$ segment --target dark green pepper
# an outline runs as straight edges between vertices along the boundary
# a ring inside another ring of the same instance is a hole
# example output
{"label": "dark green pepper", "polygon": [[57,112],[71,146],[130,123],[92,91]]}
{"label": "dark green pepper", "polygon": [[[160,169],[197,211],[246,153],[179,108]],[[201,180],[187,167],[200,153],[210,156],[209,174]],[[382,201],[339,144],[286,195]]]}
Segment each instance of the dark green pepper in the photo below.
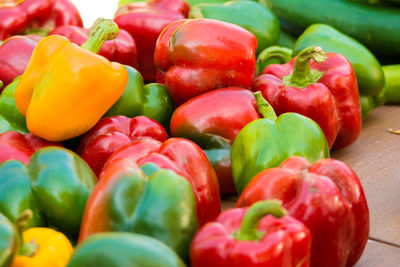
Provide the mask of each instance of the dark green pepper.
{"label": "dark green pepper", "polygon": [[20,243],[18,233],[16,228],[14,225],[7,217],[0,213],[0,267],[6,267],[10,266],[14,257],[18,253],[19,243]]}
{"label": "dark green pepper", "polygon": [[123,115],[128,117],[145,116],[155,120],[161,124],[166,128],[168,128],[171,116],[174,110],[174,104],[166,89],[163,85],[155,83],[148,84],[144,87],[144,82],[141,74],[135,69],[125,65],[129,75],[128,83],[123,93],[116,103],[108,110],[104,116],[108,117],[116,115]]}
{"label": "dark green pepper", "polygon": [[190,10],[189,18],[197,19],[198,18],[203,18],[214,19],[227,22],[238,25],[253,33],[256,37],[258,42],[258,46],[256,51],[256,55],[269,46],[276,45],[279,39],[280,28],[278,20],[273,13],[258,3],[249,1],[232,1],[222,4],[205,4],[197,5]]}
{"label": "dark green pepper", "polygon": [[256,174],[265,169],[278,166],[282,162],[291,156],[301,156],[307,158],[310,162],[314,162],[320,159],[329,157],[329,148],[325,137],[320,127],[312,120],[306,117],[296,113],[287,113],[283,114],[277,118],[275,112],[266,100],[262,96],[260,92],[255,93],[258,102],[265,101],[262,110],[259,104],[259,110],[264,118],[253,121],[244,127],[240,132],[233,144],[231,153],[232,171],[236,188],[239,194],[243,191],[246,186]]}
{"label": "dark green pepper", "polygon": [[279,38],[278,45],[284,47],[291,49],[293,49],[295,45],[297,38],[288,32],[282,29],[281,29]]}

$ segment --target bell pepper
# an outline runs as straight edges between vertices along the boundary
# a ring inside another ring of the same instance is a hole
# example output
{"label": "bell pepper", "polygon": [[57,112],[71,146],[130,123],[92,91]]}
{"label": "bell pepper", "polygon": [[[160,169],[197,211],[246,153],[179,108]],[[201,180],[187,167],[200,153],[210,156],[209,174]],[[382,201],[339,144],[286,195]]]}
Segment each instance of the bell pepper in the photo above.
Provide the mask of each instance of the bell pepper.
{"label": "bell pepper", "polygon": [[0,238],[1,242],[0,243],[0,267],[6,267],[10,266],[15,255],[17,254],[20,242],[18,236],[17,230],[13,223],[5,216],[0,213]]}
{"label": "bell pepper", "polygon": [[258,42],[258,46],[256,51],[256,55],[266,48],[277,44],[279,39],[280,29],[279,21],[271,11],[267,9],[257,2],[247,1],[229,1],[222,4],[202,4],[192,7],[189,14],[189,18],[194,19],[205,18],[214,19],[231,23],[241,26],[255,35]]}
{"label": "bell pepper", "polygon": [[118,26],[110,20],[104,20],[100,23],[96,23],[88,40],[83,46],[89,51],[69,42],[65,37],[55,35],[44,38],[35,48],[28,66],[16,88],[15,101],[18,109],[26,118],[27,126],[31,133],[50,141],[63,141],[81,135],[90,129],[118,99],[122,94],[127,84],[128,74],[125,68],[118,63],[111,63],[104,58],[91,52],[98,52],[105,40],[115,38],[118,32]]}
{"label": "bell pepper", "polygon": [[144,86],[143,78],[137,70],[129,66],[125,66],[128,72],[129,77],[128,79],[128,83],[123,93],[116,103],[105,113],[104,117],[110,117],[116,115],[123,115],[128,117],[145,116],[158,122],[167,129],[169,128],[170,119],[175,107],[171,97],[170,97],[166,88],[161,84],[155,83],[151,83]]}
{"label": "bell pepper", "polygon": [[33,51],[37,44],[43,37],[36,35],[31,34],[26,36],[13,36],[5,40],[0,46],[0,80],[2,80],[5,86],[11,83],[17,76],[22,75],[26,68]]}
{"label": "bell pepper", "polygon": [[[104,43],[99,52],[99,55],[103,56],[110,61],[116,62],[134,67],[137,67],[137,53],[136,44],[134,40],[129,33],[122,29],[120,29],[115,39],[107,41]],[[61,35],[66,37],[72,42],[80,46],[84,44],[87,40],[90,33],[90,29],[86,29],[81,27],[68,25],[70,26],[64,26],[58,27],[49,33],[49,35]],[[99,22],[102,20],[98,19],[97,21]]]}
{"label": "bell pepper", "polygon": [[214,169],[201,148],[194,143],[186,139],[180,138],[171,138],[163,143],[150,139],[146,139],[138,141],[130,145],[126,146],[115,152],[110,157],[103,168],[107,169],[107,165],[112,165],[114,161],[123,158],[128,158],[134,161],[140,166],[148,162],[151,162],[162,168],[169,169],[186,178],[192,186],[196,202],[198,223],[200,226],[216,218],[220,212],[221,208],[219,193],[219,184]]}
{"label": "bell pepper", "polygon": [[265,169],[277,166],[282,162],[291,156],[295,155],[302,156],[313,162],[323,158],[329,157],[329,147],[325,137],[320,127],[312,120],[298,113],[286,113],[277,117],[272,107],[262,96],[260,92],[255,93],[258,102],[264,104],[259,104],[259,111],[264,118],[256,120],[246,125],[240,132],[236,138],[232,146],[231,156],[232,172],[236,189],[239,194],[243,191],[246,186],[256,174]]}
{"label": "bell pepper", "polygon": [[9,131],[17,131],[24,134],[29,132],[26,125],[26,119],[18,110],[15,103],[15,93],[16,87],[20,79],[20,75],[2,91],[0,95],[0,134]]}
{"label": "bell pepper", "polygon": [[272,46],[265,49],[258,55],[256,63],[257,75],[261,75],[263,70],[269,65],[274,64],[281,64],[288,63],[292,58],[292,49],[286,48],[287,47],[276,46]]}
{"label": "bell pepper", "polygon": [[268,200],[258,202],[254,204],[249,208],[242,208],[230,209],[222,213],[215,222],[211,222],[199,230],[192,242],[191,247],[191,267],[217,266],[220,267],[266,266],[283,267],[309,267],[311,240],[309,231],[304,224],[288,215],[286,211],[282,208],[281,203],[277,201]]}
{"label": "bell pepper", "polygon": [[[332,52],[341,54],[347,58],[353,66],[357,79],[360,96],[371,97],[378,95],[383,89],[385,82],[384,74],[380,64],[376,58],[363,44],[328,25],[322,24],[315,24],[308,27],[296,42],[293,52],[294,56],[299,54],[302,50],[311,45],[319,46],[326,52]],[[365,101],[361,101],[361,106],[364,120],[371,110],[372,109],[364,105]]]}
{"label": "bell pepper", "polygon": [[169,267],[184,267],[186,266],[173,250],[161,242],[156,239],[143,235],[131,233],[121,233],[103,233],[93,235],[80,244],[76,249],[69,262],[67,267],[96,267],[101,266],[114,267],[129,266],[152,267],[158,266]]}
{"label": "bell pepper", "polygon": [[114,20],[118,25],[121,28],[129,32],[136,42],[138,53],[138,69],[146,81],[154,81],[156,77],[156,69],[154,65],[153,55],[156,42],[158,37],[164,28],[169,24],[173,22],[187,17],[189,9],[189,5],[184,0],[151,0],[153,1],[132,3],[121,6],[116,12],[114,16]]}
{"label": "bell pepper", "polygon": [[32,32],[40,32],[47,33],[57,26],[70,25],[82,26],[82,20],[75,6],[68,0],[11,0],[0,3],[0,16],[2,19],[0,22],[0,40],[4,40],[11,35],[22,34]]}
{"label": "bell pepper", "polygon": [[232,144],[240,130],[250,122],[259,118],[257,102],[253,94],[249,90],[240,88],[230,87],[211,91],[198,96],[185,103],[175,110],[171,119],[171,135],[177,137],[182,137],[187,138],[195,142],[203,149],[214,168],[217,174],[222,194],[231,194],[236,192],[232,177],[231,166],[231,148]]}
{"label": "bell pepper", "polygon": [[38,137],[30,133],[22,134],[16,131],[9,131],[0,134],[0,163],[8,160],[13,159],[23,162],[24,164],[28,164],[31,157],[33,153],[42,148],[50,146],[62,146],[62,144],[57,142],[49,142]]}
{"label": "bell pepper", "polygon": [[[162,49],[166,54],[161,53],[155,54],[154,61],[159,70],[165,74],[165,84],[176,105],[179,105],[192,98],[205,92],[215,89],[226,87],[237,87],[250,88],[255,68],[255,53],[257,46],[257,39],[253,34],[239,26],[230,23],[208,19],[195,19],[182,23],[172,34],[169,42],[169,51]],[[168,56],[172,65],[166,64],[165,60]]]}
{"label": "bell pepper", "polygon": [[85,161],[73,152],[63,148],[57,147],[46,147],[35,152],[26,166],[20,162],[15,160],[10,160],[5,162],[0,165],[0,178],[2,186],[2,195],[0,199],[1,203],[0,205],[1,209],[11,220],[15,220],[23,209],[27,208],[35,211],[35,215],[33,224],[36,226],[47,226],[46,223],[58,229],[72,238],[77,236],[86,202],[97,180],[95,175]]}
{"label": "bell pepper", "polygon": [[363,189],[357,176],[345,163],[332,159],[323,159],[311,165],[305,158],[297,157],[292,157],[283,162],[279,167],[265,170],[256,175],[243,192],[237,203],[237,207],[249,206],[260,200],[277,199],[281,200],[284,207],[290,215],[302,222],[307,226],[311,234],[311,266],[342,267],[355,265],[362,254],[368,239],[369,229],[369,212]]}
{"label": "bell pepper", "polygon": [[99,175],[105,163],[112,153],[127,145],[131,144],[140,139],[149,138],[163,142],[168,139],[168,135],[162,126],[153,120],[142,116],[135,117],[131,119],[124,116],[115,116],[111,117],[102,118],[94,127],[81,138],[77,153],[85,160],[95,173],[97,175]]}
{"label": "bell pepper", "polygon": [[392,104],[400,104],[400,65],[388,65],[382,67],[384,72],[385,78],[385,86],[384,90],[386,90],[386,96],[385,103]]}
{"label": "bell pepper", "polygon": [[88,200],[80,229],[79,242],[83,241],[92,234],[110,231],[134,232],[151,236],[165,243],[184,259],[188,260],[188,248],[191,240],[197,230],[196,209],[194,195],[190,183],[184,178],[170,170],[161,169],[153,163],[149,163],[143,166],[146,170],[143,172],[131,158],[120,158],[107,166],[103,171],[99,180]]}
{"label": "bell pepper", "polygon": [[255,79],[252,89],[254,91],[261,91],[266,100],[270,103],[278,115],[288,112],[296,112],[312,119],[320,126],[325,135],[330,148],[342,148],[350,145],[355,142],[361,131],[361,112],[359,96],[356,77],[350,62],[342,55],[335,53],[324,53],[321,48],[312,46],[305,49],[301,52],[287,64],[279,65],[269,65],[263,70],[262,75]]}

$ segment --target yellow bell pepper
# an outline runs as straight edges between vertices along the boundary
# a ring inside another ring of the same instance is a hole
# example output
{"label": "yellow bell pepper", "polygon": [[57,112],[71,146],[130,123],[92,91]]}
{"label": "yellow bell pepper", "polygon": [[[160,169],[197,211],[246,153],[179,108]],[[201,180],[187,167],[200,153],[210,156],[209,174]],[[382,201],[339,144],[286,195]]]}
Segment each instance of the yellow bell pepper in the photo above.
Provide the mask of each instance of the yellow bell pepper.
{"label": "yellow bell pepper", "polygon": [[111,20],[103,20],[95,23],[88,41],[80,47],[72,43],[64,37],[55,35],[44,38],[38,44],[33,53],[30,61],[16,89],[15,100],[17,108],[26,118],[28,130],[38,136],[50,141],[63,141],[81,135],[93,127],[102,116],[121,96],[128,82],[128,72],[120,63],[110,62],[103,57],[96,54],[100,49],[105,40],[114,39],[118,32],[118,26]]}

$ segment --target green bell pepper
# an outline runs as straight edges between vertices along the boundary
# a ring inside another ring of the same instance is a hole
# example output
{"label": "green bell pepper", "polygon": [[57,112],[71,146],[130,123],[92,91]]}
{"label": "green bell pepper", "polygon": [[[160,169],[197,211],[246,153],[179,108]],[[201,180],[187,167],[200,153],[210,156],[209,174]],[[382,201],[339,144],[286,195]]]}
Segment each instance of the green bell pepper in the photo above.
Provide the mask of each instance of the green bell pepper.
{"label": "green bell pepper", "polygon": [[[378,95],[383,89],[385,82],[384,74],[381,65],[372,53],[363,45],[356,40],[340,32],[331,26],[322,24],[313,24],[307,28],[297,41],[292,55],[296,55],[305,48],[311,45],[320,46],[326,52],[334,52],[344,55],[351,63],[356,74],[359,90],[361,96],[372,97]],[[361,100],[363,119],[368,115],[371,109],[372,98],[366,101]]]}
{"label": "green bell pepper", "polygon": [[384,103],[393,104],[400,104],[400,65],[386,65],[388,66],[383,66],[383,72],[384,70],[386,85],[385,83],[386,95],[386,102]]}
{"label": "green bell pepper", "polygon": [[245,1],[232,1],[222,4],[203,4],[194,6],[190,11],[189,18],[193,19],[202,18],[214,19],[227,22],[238,25],[253,33],[256,37],[258,42],[258,46],[256,51],[256,55],[269,46],[276,45],[279,39],[280,29],[278,20],[273,13],[257,2]]}
{"label": "green bell pepper", "polygon": [[246,186],[256,174],[265,169],[278,166],[282,162],[291,156],[301,156],[307,158],[310,162],[314,162],[320,159],[329,157],[329,148],[325,137],[320,127],[312,120],[306,117],[296,113],[287,113],[283,114],[277,118],[275,112],[266,100],[262,96],[260,92],[255,93],[259,108],[260,102],[264,102],[260,111],[264,118],[256,120],[248,124],[241,130],[233,144],[231,153],[232,171],[235,185],[239,194],[243,191]]}
{"label": "green bell pepper", "polygon": [[16,106],[14,98],[15,90],[21,77],[20,75],[19,77],[15,78],[13,82],[8,85],[1,93],[0,98],[0,134],[7,131],[18,131],[24,134],[29,132],[26,125],[26,120],[24,116],[19,112]]}
{"label": "green bell pepper", "polygon": [[105,113],[104,117],[108,117],[116,115],[123,115],[129,117],[133,117],[142,115],[155,120],[161,124],[167,129],[169,126],[170,119],[174,110],[174,104],[165,86],[155,83],[148,84],[144,87],[144,82],[141,74],[135,69],[129,66],[125,66],[129,76],[128,83],[123,93],[116,103]]}
{"label": "green bell pepper", "polygon": [[7,217],[0,213],[0,267],[6,267],[10,266],[14,257],[18,251],[20,241],[16,227],[13,224]]}
{"label": "green bell pepper", "polygon": [[104,233],[91,236],[77,247],[68,264],[67,267],[122,267],[136,266],[145,267],[186,267],[180,258],[176,255],[174,251],[164,244],[156,239],[144,235],[129,233]]}
{"label": "green bell pepper", "polygon": [[293,49],[295,45],[297,38],[291,34],[286,31],[282,29],[281,29],[279,38],[278,45],[284,47],[291,49]]}

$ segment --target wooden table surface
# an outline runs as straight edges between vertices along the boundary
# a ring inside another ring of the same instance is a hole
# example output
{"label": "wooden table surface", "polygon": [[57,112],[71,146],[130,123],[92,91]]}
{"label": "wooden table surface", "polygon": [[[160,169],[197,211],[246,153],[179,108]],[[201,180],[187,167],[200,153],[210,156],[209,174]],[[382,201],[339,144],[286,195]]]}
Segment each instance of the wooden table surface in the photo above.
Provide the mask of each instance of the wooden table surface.
{"label": "wooden table surface", "polygon": [[[400,135],[392,134],[387,131],[387,128],[400,129],[400,106],[385,106],[375,109],[367,119],[363,121],[363,127],[359,139],[353,144],[347,148],[332,152],[331,157],[344,161],[357,173],[363,186],[369,207],[370,211],[370,238],[362,257],[356,265],[356,267],[389,267],[400,266]],[[225,209],[233,207],[237,197],[224,198],[222,206]]]}

